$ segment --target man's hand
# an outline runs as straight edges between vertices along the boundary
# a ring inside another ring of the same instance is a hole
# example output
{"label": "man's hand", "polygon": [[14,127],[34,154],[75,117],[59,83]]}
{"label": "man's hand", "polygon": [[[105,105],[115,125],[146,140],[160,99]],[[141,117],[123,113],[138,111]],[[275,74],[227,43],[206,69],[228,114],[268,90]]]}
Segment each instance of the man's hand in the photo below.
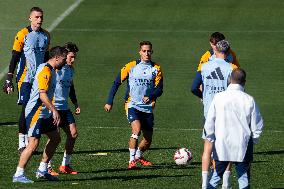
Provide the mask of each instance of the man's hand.
{"label": "man's hand", "polygon": [[106,112],[110,112],[112,108],[112,105],[108,104],[105,104],[104,108]]}
{"label": "man's hand", "polygon": [[79,115],[81,112],[80,108],[81,107],[77,106],[75,108],[75,115]]}
{"label": "man's hand", "polygon": [[57,110],[55,108],[52,110],[53,118],[53,123],[54,125],[59,126],[61,119],[59,114]]}
{"label": "man's hand", "polygon": [[6,79],[4,84],[3,87],[3,92],[6,92],[4,93],[9,94],[13,92],[14,90],[13,81],[12,83],[13,74],[9,73],[7,75],[7,79]]}
{"label": "man's hand", "polygon": [[150,102],[150,98],[146,96],[144,96],[142,100],[144,104],[148,104]]}

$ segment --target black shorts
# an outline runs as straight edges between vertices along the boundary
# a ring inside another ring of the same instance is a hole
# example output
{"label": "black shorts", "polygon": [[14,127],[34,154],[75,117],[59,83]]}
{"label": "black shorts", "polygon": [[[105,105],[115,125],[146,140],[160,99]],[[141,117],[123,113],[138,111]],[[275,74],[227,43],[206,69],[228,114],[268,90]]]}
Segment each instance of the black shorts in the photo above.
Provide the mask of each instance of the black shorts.
{"label": "black shorts", "polygon": [[76,122],[75,121],[75,120],[73,115],[71,111],[69,110],[58,110],[61,120],[59,126],[60,127],[64,127],[69,125]]}
{"label": "black shorts", "polygon": [[33,85],[28,82],[22,82],[20,83],[19,81],[18,86],[18,104],[21,105],[27,105],[27,104],[29,100],[32,87],[32,86]]}
{"label": "black shorts", "polygon": [[141,130],[151,130],[152,132],[154,125],[154,117],[153,113],[148,113],[142,112],[134,108],[128,108],[127,116],[129,123],[131,123],[136,120],[139,120],[141,124]]}
{"label": "black shorts", "polygon": [[40,118],[34,121],[34,120],[29,118],[28,116],[26,119],[27,127],[29,127],[28,130],[28,137],[32,137],[39,138],[41,137],[41,134],[43,134],[57,130],[57,126],[53,124],[53,118],[51,115],[48,119]]}

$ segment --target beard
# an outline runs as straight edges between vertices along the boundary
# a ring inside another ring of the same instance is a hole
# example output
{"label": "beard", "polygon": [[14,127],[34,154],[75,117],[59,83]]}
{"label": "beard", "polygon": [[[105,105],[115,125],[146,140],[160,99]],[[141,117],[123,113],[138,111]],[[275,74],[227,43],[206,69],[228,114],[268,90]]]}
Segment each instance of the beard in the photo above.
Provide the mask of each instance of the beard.
{"label": "beard", "polygon": [[62,68],[66,63],[66,61],[63,62],[55,67],[56,69],[61,70]]}

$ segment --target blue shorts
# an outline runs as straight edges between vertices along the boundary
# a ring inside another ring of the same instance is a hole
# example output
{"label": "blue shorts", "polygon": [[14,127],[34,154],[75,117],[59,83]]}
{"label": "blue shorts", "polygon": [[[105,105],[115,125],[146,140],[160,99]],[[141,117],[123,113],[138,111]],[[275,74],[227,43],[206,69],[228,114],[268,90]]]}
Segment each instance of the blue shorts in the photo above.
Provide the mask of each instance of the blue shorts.
{"label": "blue shorts", "polygon": [[67,126],[73,123],[75,123],[75,120],[73,115],[71,111],[69,110],[58,110],[61,120],[60,125],[59,123],[59,127],[62,127]]}
{"label": "blue shorts", "polygon": [[128,108],[127,116],[129,123],[131,123],[135,120],[139,120],[141,124],[141,130],[148,130],[152,131],[153,130],[154,122],[154,117],[153,113],[148,113],[142,112],[134,108]]}
{"label": "blue shorts", "polygon": [[30,119],[29,116],[26,119],[26,124],[28,128],[28,137],[31,137],[40,138],[42,133],[43,134],[53,131],[57,130],[57,126],[53,124],[53,118],[51,115],[50,117],[46,119],[42,118],[37,119],[34,123],[31,117]]}
{"label": "blue shorts", "polygon": [[32,87],[32,84],[28,82],[22,82],[20,86],[19,87],[19,82],[18,85],[18,104],[21,105],[27,105],[27,104],[29,100]]}

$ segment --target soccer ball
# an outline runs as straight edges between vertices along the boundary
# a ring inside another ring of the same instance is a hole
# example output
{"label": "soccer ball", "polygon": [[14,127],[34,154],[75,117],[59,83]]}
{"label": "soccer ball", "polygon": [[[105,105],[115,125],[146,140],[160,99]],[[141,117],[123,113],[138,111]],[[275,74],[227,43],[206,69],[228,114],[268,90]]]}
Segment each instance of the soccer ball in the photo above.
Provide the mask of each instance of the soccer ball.
{"label": "soccer ball", "polygon": [[184,148],[180,148],[175,152],[174,156],[174,160],[177,165],[186,165],[191,163],[193,156],[192,158],[192,153],[188,150],[190,149]]}

